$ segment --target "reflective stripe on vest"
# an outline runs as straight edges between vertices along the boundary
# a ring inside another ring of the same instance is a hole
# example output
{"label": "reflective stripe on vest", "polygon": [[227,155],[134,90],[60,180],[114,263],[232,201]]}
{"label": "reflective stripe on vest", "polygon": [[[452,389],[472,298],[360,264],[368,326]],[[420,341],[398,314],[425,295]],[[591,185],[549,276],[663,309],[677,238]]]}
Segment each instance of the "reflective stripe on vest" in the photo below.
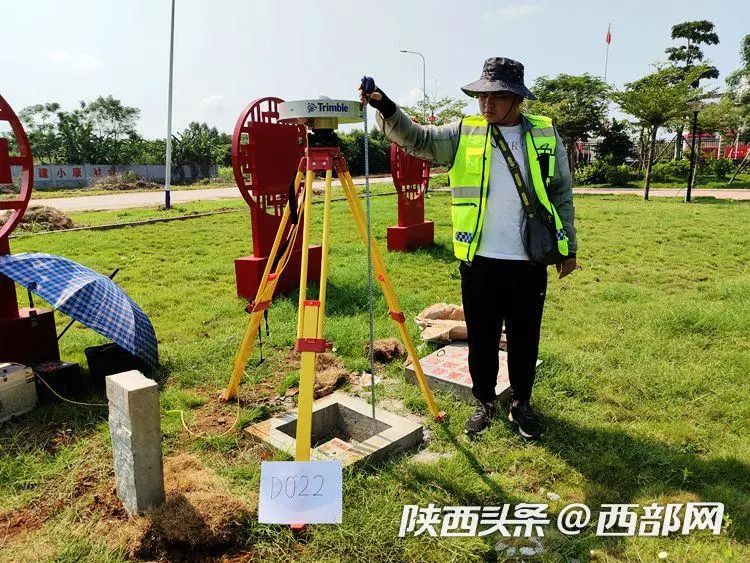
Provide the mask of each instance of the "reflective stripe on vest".
{"label": "reflective stripe on vest", "polygon": [[[489,130],[485,120],[481,115],[465,117],[461,123],[459,143],[453,165],[449,172],[452,198],[451,215],[453,230],[454,255],[459,259],[469,261],[473,260],[478,245],[485,214],[489,181],[492,145],[489,141]],[[525,115],[533,127],[525,135],[528,160],[529,177],[533,185],[535,195],[544,208],[553,215],[557,234],[558,249],[562,255],[568,255],[568,238],[561,221],[553,205],[548,199],[537,154],[549,154],[549,162],[548,179],[553,176],[555,168],[556,135],[550,119],[543,116]]]}

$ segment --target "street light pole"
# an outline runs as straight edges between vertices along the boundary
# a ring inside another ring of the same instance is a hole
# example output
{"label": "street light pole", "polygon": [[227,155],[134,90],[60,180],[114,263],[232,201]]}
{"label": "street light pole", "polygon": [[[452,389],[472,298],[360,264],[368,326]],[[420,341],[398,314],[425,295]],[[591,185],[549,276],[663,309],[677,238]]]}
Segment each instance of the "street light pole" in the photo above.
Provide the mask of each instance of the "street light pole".
{"label": "street light pole", "polygon": [[170,40],[169,65],[168,94],[168,120],[167,127],[166,150],[165,187],[165,205],[166,209],[170,209],[171,205],[170,188],[171,190],[171,166],[172,138],[172,109],[173,87],[173,64],[174,42],[174,26],[175,0],[172,0],[171,7]]}
{"label": "street light pole", "polygon": [[426,112],[427,109],[426,104],[426,65],[424,56],[419,52],[404,50],[400,50],[400,52],[414,54],[418,55],[422,58],[423,82],[423,122],[427,125]]}

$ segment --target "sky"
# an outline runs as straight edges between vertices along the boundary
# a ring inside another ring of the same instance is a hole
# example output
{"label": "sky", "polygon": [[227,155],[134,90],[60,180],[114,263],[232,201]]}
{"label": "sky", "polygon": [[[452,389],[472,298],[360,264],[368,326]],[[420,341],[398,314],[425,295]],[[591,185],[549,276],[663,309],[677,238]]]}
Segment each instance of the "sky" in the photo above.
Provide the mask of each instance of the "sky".
{"label": "sky", "polygon": [[[400,53],[401,49],[421,52],[426,59],[427,95],[462,97],[459,87],[478,78],[485,58],[506,55],[525,64],[527,86],[538,76],[562,73],[604,75],[607,24],[612,24],[607,81],[618,87],[647,73],[653,63],[665,59],[664,49],[672,44],[670,26],[686,20],[707,19],[715,23],[721,44],[703,48],[707,57],[722,73],[717,85],[723,87],[723,77],[740,66],[739,43],[750,30],[750,5],[745,1],[643,0],[522,0],[515,2],[481,0],[379,1],[360,3],[331,0],[177,0],[175,23],[174,91],[173,130],[180,131],[191,121],[204,121],[230,133],[243,108],[256,97],[275,96],[288,100],[311,99],[323,94],[335,99],[355,99],[360,77],[368,74],[396,102],[409,105],[422,97],[422,60],[417,55]],[[110,94],[141,110],[138,129],[146,138],[166,137],[170,0],[0,0],[0,93],[17,112],[31,104],[55,101],[71,111],[79,102]],[[474,100],[467,109],[476,111]]]}

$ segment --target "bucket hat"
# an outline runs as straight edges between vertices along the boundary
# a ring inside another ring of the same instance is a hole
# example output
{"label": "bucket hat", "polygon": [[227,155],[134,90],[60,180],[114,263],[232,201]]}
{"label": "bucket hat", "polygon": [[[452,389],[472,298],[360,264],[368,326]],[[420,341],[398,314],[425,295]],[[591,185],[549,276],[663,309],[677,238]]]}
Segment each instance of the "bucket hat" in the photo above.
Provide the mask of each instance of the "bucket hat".
{"label": "bucket hat", "polygon": [[482,93],[509,91],[531,100],[536,98],[524,84],[524,66],[519,62],[505,57],[493,57],[485,60],[482,72],[479,79],[464,86],[460,89],[468,95],[475,97]]}

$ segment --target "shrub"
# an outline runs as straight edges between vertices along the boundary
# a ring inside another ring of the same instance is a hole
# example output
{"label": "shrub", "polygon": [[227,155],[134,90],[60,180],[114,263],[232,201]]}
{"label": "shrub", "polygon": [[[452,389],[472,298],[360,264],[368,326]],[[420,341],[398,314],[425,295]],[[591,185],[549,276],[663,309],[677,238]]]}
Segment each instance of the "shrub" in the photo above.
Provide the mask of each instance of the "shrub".
{"label": "shrub", "polygon": [[217,178],[222,181],[229,182],[233,183],[235,181],[233,169],[231,166],[219,166],[218,171]]}
{"label": "shrub", "polygon": [[707,167],[707,173],[714,175],[718,179],[726,179],[735,169],[734,163],[730,159],[723,158],[719,159],[710,160]]}
{"label": "shrub", "polygon": [[581,167],[573,173],[574,181],[577,185],[610,184],[623,184],[638,179],[639,173],[626,165],[622,165],[616,166],[605,161],[606,160],[599,159],[588,165]]}
{"label": "shrub", "polygon": [[605,182],[604,169],[607,165],[602,160],[597,160],[590,164],[580,167],[573,172],[573,177],[575,184],[582,185],[600,184]]}
{"label": "shrub", "polygon": [[665,182],[674,179],[683,179],[688,177],[689,173],[690,164],[688,160],[677,160],[657,163],[652,166],[652,180]]}
{"label": "shrub", "polygon": [[618,166],[611,166],[606,170],[605,175],[606,182],[612,184],[624,184],[634,180],[638,179],[639,174],[627,165],[620,165]]}
{"label": "shrub", "polygon": [[429,188],[433,189],[435,188],[439,188],[448,187],[449,183],[448,173],[443,173],[441,174],[431,175],[429,182]]}

